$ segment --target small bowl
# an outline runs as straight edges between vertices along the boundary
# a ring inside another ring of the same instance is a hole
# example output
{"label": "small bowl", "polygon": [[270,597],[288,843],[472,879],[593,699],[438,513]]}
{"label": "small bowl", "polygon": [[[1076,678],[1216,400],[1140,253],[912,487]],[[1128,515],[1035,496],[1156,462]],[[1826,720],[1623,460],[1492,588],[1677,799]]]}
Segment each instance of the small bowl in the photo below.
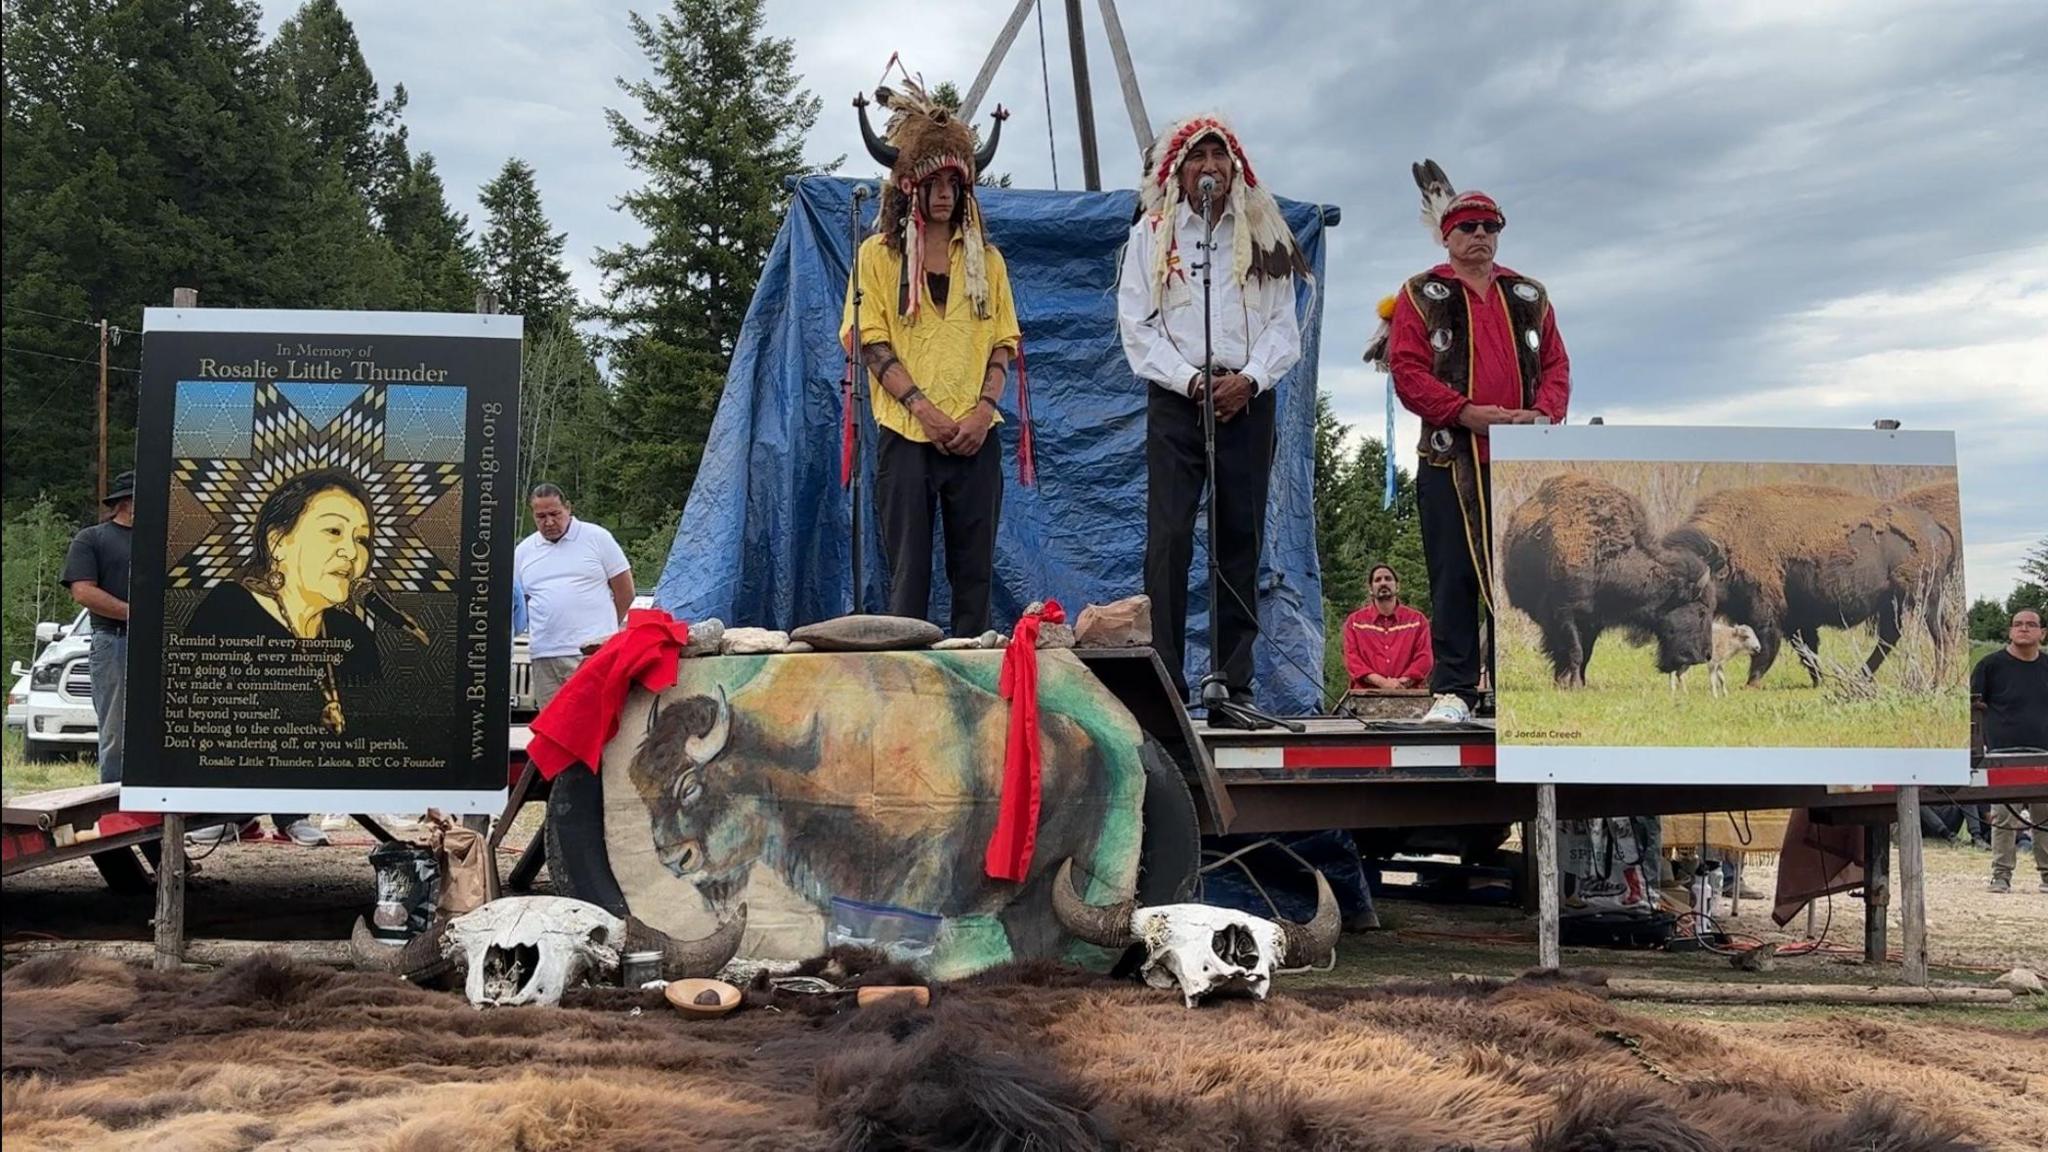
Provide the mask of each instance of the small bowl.
{"label": "small bowl", "polygon": [[[715,1018],[731,1012],[740,1004],[742,996],[740,989],[730,984],[715,979],[691,978],[671,982],[665,987],[664,994],[669,1003],[686,1016],[694,1018]],[[716,1005],[696,1003],[697,998],[705,991],[713,992],[719,997]]]}

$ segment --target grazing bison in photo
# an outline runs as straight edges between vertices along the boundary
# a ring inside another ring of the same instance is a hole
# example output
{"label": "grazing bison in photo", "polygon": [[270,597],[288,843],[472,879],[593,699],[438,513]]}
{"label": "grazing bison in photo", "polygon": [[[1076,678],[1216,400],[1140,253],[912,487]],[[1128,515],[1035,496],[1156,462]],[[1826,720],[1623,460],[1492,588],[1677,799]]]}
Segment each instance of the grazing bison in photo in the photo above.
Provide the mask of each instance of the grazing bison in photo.
{"label": "grazing bison in photo", "polygon": [[1503,579],[1509,603],[1529,615],[1538,627],[1558,687],[1582,686],[1596,639],[1608,628],[1623,628],[1640,637],[1655,637],[1659,671],[1671,674],[1709,659],[1713,610],[1712,585],[1706,564],[1695,553],[1666,549],[1651,534],[1645,512],[1637,499],[1612,484],[1583,475],[1565,474],[1550,478],[1512,514],[1504,537]]}
{"label": "grazing bison in photo", "polygon": [[[1701,498],[1687,521],[1668,535],[1664,543],[1702,558],[1713,573],[1720,613],[1731,621],[1753,627],[1761,647],[1751,660],[1748,683],[1753,686],[1770,670],[1786,640],[1796,639],[1810,654],[1820,651],[1820,627],[1853,628],[1874,621],[1878,640],[1864,667],[1873,675],[1898,641],[1906,612],[1926,606],[1930,632],[1939,645],[1944,638],[1939,591],[1955,564],[1954,536],[1932,514],[1907,499],[1887,504],[1840,488],[1809,484],[1782,484],[1722,490]],[[1817,662],[1805,653],[1800,657],[1816,687],[1822,678]]]}
{"label": "grazing bison in photo", "polygon": [[1958,487],[1953,481],[1924,486],[1907,492],[1898,501],[1930,516],[1940,530],[1932,560],[1936,575],[1929,586],[1929,595],[1924,607],[1930,629],[1934,629],[1937,644],[1946,650],[1959,640],[1962,624],[1961,603],[1949,604],[1948,597],[1952,593],[1959,597],[1963,591],[1956,578],[1962,558],[1961,513]]}

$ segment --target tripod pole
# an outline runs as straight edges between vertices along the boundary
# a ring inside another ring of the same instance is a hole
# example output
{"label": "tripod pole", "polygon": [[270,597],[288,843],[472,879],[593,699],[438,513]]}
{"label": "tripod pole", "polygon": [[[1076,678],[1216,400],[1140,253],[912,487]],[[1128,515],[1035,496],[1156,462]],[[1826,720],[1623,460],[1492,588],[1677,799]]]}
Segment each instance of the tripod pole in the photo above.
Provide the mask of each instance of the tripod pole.
{"label": "tripod pole", "polygon": [[865,521],[861,474],[862,422],[858,416],[859,398],[865,387],[867,372],[861,339],[861,314],[863,294],[860,265],[861,233],[861,205],[867,194],[867,185],[856,183],[850,203],[852,301],[852,329],[848,343],[845,404],[850,440],[849,494],[851,518],[851,545],[852,613],[864,614],[865,588]]}

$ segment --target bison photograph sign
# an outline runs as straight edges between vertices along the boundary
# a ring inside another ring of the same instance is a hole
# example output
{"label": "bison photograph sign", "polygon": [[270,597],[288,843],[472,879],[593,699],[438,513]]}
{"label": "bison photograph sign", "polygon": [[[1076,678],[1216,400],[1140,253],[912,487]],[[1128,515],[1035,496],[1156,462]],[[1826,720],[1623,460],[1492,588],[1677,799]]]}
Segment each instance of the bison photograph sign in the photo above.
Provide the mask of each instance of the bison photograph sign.
{"label": "bison photograph sign", "polygon": [[1500,779],[1528,781],[1680,783],[1935,784],[1968,782],[1968,661],[1959,505],[1952,435],[1932,432],[1534,426],[1502,428],[1494,440],[1492,604],[1495,624]]}

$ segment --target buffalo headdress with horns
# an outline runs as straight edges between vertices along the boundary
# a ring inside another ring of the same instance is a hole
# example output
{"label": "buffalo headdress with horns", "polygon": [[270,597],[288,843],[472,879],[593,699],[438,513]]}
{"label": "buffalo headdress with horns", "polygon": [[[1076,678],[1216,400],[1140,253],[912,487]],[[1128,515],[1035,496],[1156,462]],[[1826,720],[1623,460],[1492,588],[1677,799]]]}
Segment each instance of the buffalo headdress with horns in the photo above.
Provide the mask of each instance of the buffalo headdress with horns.
{"label": "buffalo headdress with horns", "polygon": [[[877,228],[890,246],[903,252],[905,269],[922,268],[924,219],[919,187],[944,171],[958,174],[960,190],[956,220],[965,248],[965,295],[979,317],[989,316],[989,295],[984,254],[987,241],[974,188],[979,174],[994,158],[1007,112],[999,106],[993,114],[995,122],[987,141],[977,149],[971,128],[925,92],[921,85],[906,76],[899,87],[877,86],[874,100],[891,114],[879,137],[869,122],[866,97],[857,95],[855,101],[863,140],[872,158],[889,170],[889,187],[884,194]],[[921,276],[909,275],[902,301],[902,315],[913,319],[920,314],[924,290]]]}

